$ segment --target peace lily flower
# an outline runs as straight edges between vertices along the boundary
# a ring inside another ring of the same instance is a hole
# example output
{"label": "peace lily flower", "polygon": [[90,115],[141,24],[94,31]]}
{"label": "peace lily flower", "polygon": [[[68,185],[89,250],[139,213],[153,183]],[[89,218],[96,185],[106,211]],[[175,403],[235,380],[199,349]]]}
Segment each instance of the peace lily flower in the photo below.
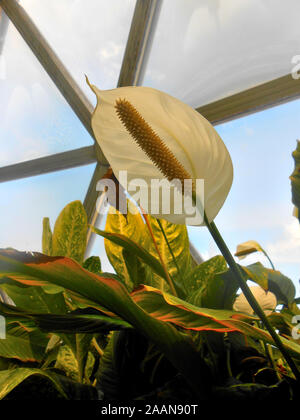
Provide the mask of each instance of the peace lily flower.
{"label": "peace lily flower", "polygon": [[[87,82],[97,97],[97,104],[93,114],[91,123],[95,137],[121,185],[126,189],[124,182],[120,175],[121,171],[127,171],[127,182],[146,190],[148,195],[148,212],[156,217],[162,217],[174,223],[185,224],[188,219],[188,224],[202,225],[205,223],[194,223],[192,218],[187,219],[187,215],[183,212],[177,215],[173,205],[170,209],[170,214],[164,213],[161,209],[155,214],[150,211],[153,198],[150,193],[153,179],[162,180],[183,179],[192,179],[195,186],[195,179],[204,180],[204,186],[205,194],[199,198],[203,202],[208,220],[212,221],[218,213],[224,202],[231,187],[233,176],[233,170],[230,156],[223,142],[216,131],[210,123],[194,109],[175,98],[158,90],[146,87],[123,87],[110,90],[101,90]],[[139,179],[145,180],[145,185],[141,186],[138,182]]]}
{"label": "peace lily flower", "polygon": [[[276,297],[273,293],[269,291],[265,291],[262,287],[258,286],[254,286],[249,288],[266,315],[272,314],[277,305],[277,301]],[[232,308],[236,311],[246,313],[251,315],[255,313],[245,297],[244,293],[241,293],[236,299]]]}

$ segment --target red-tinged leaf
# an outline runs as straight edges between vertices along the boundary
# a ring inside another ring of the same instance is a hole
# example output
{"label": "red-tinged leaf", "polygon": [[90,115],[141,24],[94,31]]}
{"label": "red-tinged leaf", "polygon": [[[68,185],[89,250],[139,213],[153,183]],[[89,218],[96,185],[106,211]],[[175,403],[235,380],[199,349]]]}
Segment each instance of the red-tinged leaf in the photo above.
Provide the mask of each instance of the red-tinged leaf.
{"label": "red-tinged leaf", "polygon": [[108,309],[117,314],[119,310],[123,309],[125,301],[130,306],[134,305],[125,287],[113,277],[106,277],[95,274],[85,269],[73,260],[65,257],[52,257],[37,253],[30,253],[20,252],[13,250],[0,250],[0,277],[7,277],[22,284],[29,286],[47,286],[49,283],[54,284],[78,293],[89,299],[100,301]]}
{"label": "red-tinged leaf", "polygon": [[49,337],[38,330],[28,331],[24,326],[20,325],[16,322],[8,323],[7,321],[6,328],[6,339],[0,339],[0,357],[12,359],[13,358],[27,362],[29,361],[34,362],[36,361],[41,362],[44,356]]}
{"label": "red-tinged leaf", "polygon": [[219,310],[197,307],[172,295],[151,287],[144,285],[131,294],[134,301],[146,311],[156,318],[164,322],[170,322],[184,328],[198,331],[207,330],[212,330],[222,332],[229,332],[238,331],[238,327],[231,325],[231,318],[243,320],[247,322],[258,319],[256,317],[242,314],[234,311],[226,310]]}
{"label": "red-tinged leaf", "polygon": [[67,289],[93,301],[97,302],[129,323],[158,347],[191,385],[199,397],[205,398],[209,390],[209,370],[200,357],[192,341],[191,337],[178,331],[173,325],[161,321],[151,316],[132,300],[124,285],[114,278],[95,274],[86,270],[73,260],[65,257],[50,257],[37,253],[22,253],[12,250],[0,250],[0,276],[4,277],[2,281],[7,281],[5,277],[23,284],[37,283],[38,285],[53,284]]}
{"label": "red-tinged leaf", "polygon": [[[148,286],[142,286],[131,294],[134,301],[147,312],[154,317],[164,322],[168,322],[186,329],[197,330],[195,331],[212,330],[222,332],[231,332],[236,331],[249,336],[255,339],[260,339],[275,346],[275,344],[269,333],[252,325],[252,321],[258,320],[259,318],[238,312],[227,310],[216,310],[204,308],[199,308],[174,296]],[[295,358],[300,359],[300,345],[283,337],[280,338],[287,350],[291,352]]]}
{"label": "red-tinged leaf", "polygon": [[0,398],[1,400],[15,388],[28,378],[34,375],[48,379],[61,395],[66,399],[69,399],[63,388],[62,383],[60,376],[53,372],[39,369],[35,368],[23,368],[21,367],[12,369],[0,371]]}

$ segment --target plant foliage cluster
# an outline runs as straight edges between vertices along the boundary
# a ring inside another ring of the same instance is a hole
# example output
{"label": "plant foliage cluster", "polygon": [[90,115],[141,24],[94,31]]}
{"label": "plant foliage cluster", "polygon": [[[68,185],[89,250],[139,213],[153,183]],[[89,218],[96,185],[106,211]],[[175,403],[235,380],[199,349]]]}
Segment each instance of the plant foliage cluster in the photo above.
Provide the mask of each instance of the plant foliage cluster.
{"label": "plant foliage cluster", "polygon": [[[9,248],[0,250],[0,286],[3,295],[10,298],[0,301],[0,313],[6,320],[6,339],[0,339],[0,399],[8,399],[143,400],[147,399],[179,401],[256,399],[263,400],[289,400],[299,396],[299,385],[269,334],[263,327],[258,317],[234,311],[233,306],[239,287],[223,256],[218,255],[197,266],[190,253],[188,233],[185,225],[177,225],[147,216],[148,225],[139,210],[123,215],[118,212],[108,214],[104,232],[92,227],[94,233],[104,237],[106,253],[115,273],[102,273],[100,258],[96,256],[85,258],[88,225],[85,211],[80,200],[66,205],[57,219],[52,233],[48,217],[43,220],[42,252],[21,252]],[[293,317],[300,314],[293,282],[280,272],[257,263],[240,267],[245,278],[276,294],[278,308],[267,317],[280,336],[283,344],[300,369],[300,343],[293,336]],[[295,151],[295,172],[291,176],[294,205],[299,206],[298,155]],[[176,293],[169,288],[170,278]]]}

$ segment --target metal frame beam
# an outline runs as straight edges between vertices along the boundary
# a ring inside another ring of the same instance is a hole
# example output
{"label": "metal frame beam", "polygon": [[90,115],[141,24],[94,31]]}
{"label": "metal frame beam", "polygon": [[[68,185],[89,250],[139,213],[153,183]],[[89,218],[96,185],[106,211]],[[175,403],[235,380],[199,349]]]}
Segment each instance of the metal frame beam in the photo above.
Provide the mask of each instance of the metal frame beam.
{"label": "metal frame beam", "polygon": [[[91,127],[91,116],[93,111],[93,107],[64,65],[48,43],[34,23],[20,4],[15,0],[0,0],[0,6],[9,18],[41,64],[63,96],[94,140],[93,131]],[[101,163],[108,164],[104,156],[98,145],[97,157],[101,157]]]}
{"label": "metal frame beam", "polygon": [[52,155],[3,167],[0,168],[0,183],[20,179],[44,174],[86,165],[97,162],[94,146],[88,146]]}
{"label": "metal frame beam", "polygon": [[213,124],[216,125],[266,109],[293,100],[300,98],[300,81],[293,78],[291,74],[289,74],[273,80],[256,86],[238,93],[197,108],[196,110]]}
{"label": "metal frame beam", "polygon": [[127,86],[134,86],[139,84],[143,75],[147,58],[152,41],[152,37],[158,18],[161,7],[162,0],[137,0],[133,16],[126,46],[120,72],[119,79],[117,85],[118,87]]}

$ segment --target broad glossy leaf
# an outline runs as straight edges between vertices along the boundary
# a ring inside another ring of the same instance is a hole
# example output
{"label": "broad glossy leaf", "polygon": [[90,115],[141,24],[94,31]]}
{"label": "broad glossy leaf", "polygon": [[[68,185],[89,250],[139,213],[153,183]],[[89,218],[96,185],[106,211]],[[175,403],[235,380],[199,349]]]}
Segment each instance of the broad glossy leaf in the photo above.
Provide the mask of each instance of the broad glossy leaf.
{"label": "broad glossy leaf", "polygon": [[154,257],[145,249],[141,246],[130,239],[126,236],[119,234],[106,232],[93,227],[92,228],[93,232],[100,235],[114,243],[124,248],[128,251],[139,257],[142,261],[154,270],[156,274],[157,274],[163,278],[166,279],[165,273],[161,264],[158,259]]}
{"label": "broad glossy leaf", "polygon": [[129,278],[132,284],[131,289],[136,289],[141,284],[152,284],[154,275],[158,278],[160,282],[165,283],[164,279],[152,272],[149,266],[144,263],[134,254],[124,248],[122,251],[122,254]]}
{"label": "broad glossy leaf", "polygon": [[0,273],[5,279],[9,278],[13,281],[21,282],[22,284],[43,286],[49,283],[64,287],[87,298],[97,302],[132,325],[143,334],[161,350],[175,367],[183,374],[196,392],[204,397],[208,391],[207,386],[201,379],[207,375],[202,373],[207,370],[207,366],[200,359],[190,337],[180,332],[170,324],[161,321],[148,314],[133,301],[123,284],[113,278],[102,277],[86,270],[72,259],[60,257],[48,257],[42,254],[36,253],[29,254],[10,250],[1,250],[0,255]]}
{"label": "broad glossy leaf", "polygon": [[298,139],[297,141],[297,145],[296,149],[292,154],[292,155],[294,159],[294,170],[290,177],[291,183],[292,198],[292,202],[295,206],[297,209],[297,217],[300,222],[300,216],[299,212],[300,206],[300,142]]}
{"label": "broad glossy leaf", "polygon": [[52,255],[57,256],[64,256],[69,257],[82,264],[86,247],[87,225],[87,216],[84,207],[80,201],[75,201],[68,204],[60,213],[55,223],[52,241]]}
{"label": "broad glossy leaf", "polygon": [[220,402],[227,402],[229,401],[234,403],[234,401],[239,402],[246,401],[244,402],[254,401],[254,405],[258,401],[266,401],[267,403],[273,401],[288,401],[290,398],[290,391],[287,386],[283,382],[279,382],[278,384],[270,386],[258,383],[243,383],[237,380],[232,380],[233,384],[228,384],[228,386],[219,386],[215,388],[213,393],[212,400]]}
{"label": "broad glossy leaf", "polygon": [[[126,215],[122,214],[111,206],[107,218],[105,228],[105,232],[110,233],[123,235],[123,236],[128,238],[137,244],[141,244],[142,237],[144,233],[144,223],[140,214],[131,202],[128,202],[128,210]],[[106,253],[110,262],[119,276],[127,286],[130,291],[133,287],[133,282],[128,271],[128,266],[124,260],[123,251],[123,247],[115,242],[106,237],[104,241]],[[133,254],[136,258],[135,254]]]}
{"label": "broad glossy leaf", "polygon": [[15,358],[19,360],[26,361],[36,361],[40,362],[44,358],[45,351],[49,338],[44,334],[37,330],[28,331],[22,326],[16,323],[6,323],[6,339],[0,339],[0,356],[7,358]]}
{"label": "broad glossy leaf", "polygon": [[89,351],[94,334],[79,333],[75,335],[76,345],[76,352],[75,354],[78,366],[79,382],[83,382],[84,377],[84,373]]}
{"label": "broad glossy leaf", "polygon": [[91,256],[84,261],[83,266],[86,269],[94,273],[100,273],[101,271],[101,262],[99,257],[97,256]]}
{"label": "broad glossy leaf", "polygon": [[[98,380],[101,388],[105,390],[104,398],[109,398],[118,399],[120,394],[121,384],[121,380],[120,375],[118,371],[118,367],[115,359],[117,351],[116,350],[116,346],[118,338],[118,335],[114,333],[110,334],[108,343],[102,356],[100,360],[99,369],[97,373]],[[121,353],[118,357],[122,357]]]}
{"label": "broad glossy leaf", "polygon": [[62,314],[42,313],[38,313],[5,304],[0,302],[0,312],[8,322],[19,322],[26,325],[37,325],[42,330],[47,332],[66,333],[74,334],[77,333],[99,333],[108,332],[113,330],[132,329],[131,325],[125,321],[116,317],[111,317],[101,312],[90,307],[83,310],[77,310],[72,313]]}
{"label": "broad glossy leaf", "polygon": [[[147,215],[148,220],[152,230],[154,238],[162,258],[173,281],[178,294],[181,297],[185,297],[186,293],[184,281],[191,269],[191,259],[189,247],[189,240],[186,226],[172,223],[164,219],[160,219],[159,221],[154,217]],[[159,258],[152,238],[145,226],[145,231],[141,245],[148,250],[154,257]],[[162,284],[162,278],[155,276],[151,283],[145,283],[151,286],[167,291],[169,291],[169,286],[164,280]]]}
{"label": "broad glossy leaf", "polygon": [[227,265],[225,260],[223,256],[218,255],[206,261],[195,267],[192,271],[189,276],[186,277],[185,282],[186,288],[188,291],[188,296],[192,296],[196,291],[196,293],[206,287],[214,277],[218,273],[225,271],[227,269]]}
{"label": "broad glossy leaf", "polygon": [[234,301],[236,297],[236,293],[239,288],[239,284],[229,268],[225,271],[216,273],[213,277],[209,279],[208,283],[203,285],[201,288],[188,298],[189,302],[197,306],[214,309],[227,309],[231,310],[233,306]]}
{"label": "broad glossy leaf", "polygon": [[295,294],[295,287],[293,283],[289,278],[285,276],[279,271],[266,268],[259,262],[246,266],[240,266],[241,270],[245,273],[245,278],[253,281],[260,285],[263,289],[271,291],[277,297],[278,303],[282,303],[287,304],[293,301]]}
{"label": "broad glossy leaf", "polygon": [[[250,324],[255,320],[260,320],[257,317],[233,311],[225,310],[216,310],[197,307],[174,296],[155,289],[148,286],[143,286],[132,294],[133,299],[147,312],[157,319],[174,324],[186,329],[190,329],[198,331],[207,330],[213,330],[221,332],[229,332],[238,331],[255,339],[259,339],[271,344],[275,345],[271,336],[265,331]],[[298,359],[300,359],[300,345],[283,337],[281,337],[284,346]]]}
{"label": "broad glossy leaf", "polygon": [[50,225],[50,221],[49,218],[45,217],[44,219],[43,217],[43,223],[42,242],[42,252],[45,254],[50,256],[53,255],[52,252],[52,233]]}
{"label": "broad glossy leaf", "polygon": [[243,319],[246,323],[257,318],[242,314],[228,310],[218,310],[199,307],[178,298],[170,294],[160,291],[149,286],[144,286],[132,293],[133,300],[141,306],[148,313],[165,322],[171,322],[180,327],[197,331],[208,330],[213,330],[221,332],[229,332],[238,330],[230,323],[233,318]]}
{"label": "broad glossy leaf", "polygon": [[31,312],[50,313],[62,314],[67,312],[68,308],[67,307],[62,293],[50,294],[45,292],[42,288],[37,286],[35,287],[22,288],[17,285],[13,285],[3,284],[2,287],[13,301],[18,308],[23,309],[30,310]]}
{"label": "broad glossy leaf", "polygon": [[113,318],[102,315],[83,314],[81,315],[72,314],[62,315],[61,316],[52,314],[35,314],[33,318],[38,326],[43,330],[51,332],[64,333],[108,333],[109,331],[125,329],[132,329],[131,325],[125,321],[117,318]]}
{"label": "broad glossy leaf", "polygon": [[90,348],[91,341],[94,335],[92,334],[85,334],[77,333],[72,335],[60,334],[63,341],[68,345],[60,346],[55,367],[63,370],[66,374],[69,377],[75,381],[82,383],[84,378],[84,372],[89,350]]}
{"label": "broad glossy leaf", "polygon": [[246,277],[261,286],[263,289],[268,290],[268,272],[266,268],[259,262],[252,264],[245,267],[246,266],[240,266],[241,270],[244,272]]}
{"label": "broad glossy leaf", "polygon": [[269,290],[273,292],[276,296],[279,304],[281,303],[286,304],[292,303],[294,299],[296,291],[294,284],[288,277],[284,275],[280,272],[276,270],[268,270],[268,278]]}
{"label": "broad glossy leaf", "polygon": [[[110,400],[119,399],[121,394],[123,400],[131,400],[146,394],[157,387],[160,387],[176,375],[176,370],[172,368],[168,362],[157,348],[150,343],[140,334],[136,330],[115,332],[110,337],[108,344],[105,348],[104,353],[100,360],[99,370],[97,376],[99,386],[104,392],[104,400]],[[186,381],[184,385],[188,388]]]}
{"label": "broad glossy leaf", "polygon": [[66,376],[76,382],[80,381],[79,375],[79,371],[78,362],[75,356],[75,355],[69,346],[65,345],[64,346],[60,346],[57,356],[55,366],[55,368],[65,372]]}
{"label": "broad glossy leaf", "polygon": [[[183,278],[190,267],[190,261],[189,244],[186,227],[185,225],[175,225],[164,220],[160,221],[162,225],[173,253],[177,261],[174,262],[167,243],[157,221],[154,217],[147,215],[157,246],[169,273],[174,281],[176,290],[182,295],[181,291],[183,287]],[[140,284],[146,284],[164,290],[169,291],[169,286],[165,279],[164,271],[157,275],[157,271],[151,271],[144,263],[139,262],[139,255],[126,248],[124,252],[121,247],[112,242],[105,239],[106,252],[111,262],[119,276],[124,279],[130,290]],[[127,237],[152,255],[156,260],[160,259],[157,251],[147,227],[142,218],[138,209],[132,202],[128,202],[128,215],[123,215],[117,211],[115,214],[108,215],[105,231],[113,233],[120,233]]]}
{"label": "broad glossy leaf", "polygon": [[189,276],[186,279],[186,287],[189,292],[187,301],[197,306],[216,309],[231,309],[237,288],[237,283],[234,278],[232,278],[230,270],[227,270],[227,265],[224,257],[218,255],[202,263],[193,269]]}
{"label": "broad glossy leaf", "polygon": [[93,301],[100,301],[108,309],[117,314],[119,309],[126,308],[126,304],[135,306],[132,301],[125,287],[113,276],[101,276],[86,270],[72,259],[64,257],[51,257],[38,253],[32,253],[20,252],[13,250],[0,250],[0,257],[0,282],[14,284],[17,282],[26,286],[39,286],[44,287],[53,284],[70,290],[76,293],[80,294],[84,297]]}
{"label": "broad glossy leaf", "polygon": [[63,396],[68,399],[67,395],[62,387],[57,375],[52,372],[34,368],[17,368],[13,369],[0,371],[0,399],[2,399],[27,378],[33,375],[37,375],[42,376],[50,380],[54,386],[61,394]]}

